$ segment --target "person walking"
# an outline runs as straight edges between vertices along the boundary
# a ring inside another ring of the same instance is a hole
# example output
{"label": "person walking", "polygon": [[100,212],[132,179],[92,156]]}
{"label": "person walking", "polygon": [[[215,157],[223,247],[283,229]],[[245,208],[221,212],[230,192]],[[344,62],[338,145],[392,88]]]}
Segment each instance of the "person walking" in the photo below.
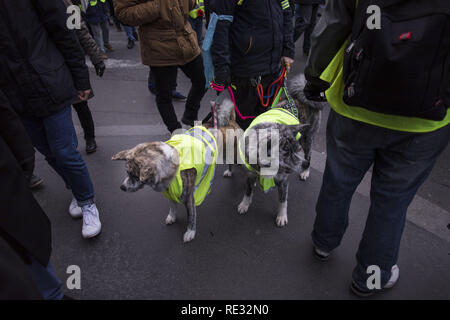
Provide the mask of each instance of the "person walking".
{"label": "person walking", "polygon": [[[9,100],[0,88],[0,200],[2,207],[0,214],[0,297],[4,299],[62,299],[61,281],[57,277],[53,267],[49,261],[51,253],[51,226],[48,218],[34,198],[28,186],[29,177],[33,171],[35,159],[35,151],[28,135],[21,122],[19,117],[12,108]],[[0,14],[0,26],[2,23],[2,19]]]}
{"label": "person walking", "polygon": [[196,5],[194,9],[190,11],[189,16],[189,21],[193,29],[196,33],[199,46],[202,47],[203,31],[203,19],[205,15],[205,9],[204,0],[196,0]]}
{"label": "person walking", "polygon": [[91,28],[95,40],[102,53],[102,58],[107,59],[106,51],[110,52],[114,51],[113,47],[109,44],[109,36],[108,13],[108,5],[106,0],[94,0],[90,1],[86,1],[84,5],[86,8],[86,17],[87,21]]}
{"label": "person walking", "polygon": [[123,0],[115,0],[116,14],[121,22],[134,26],[138,26],[142,63],[151,67],[151,72],[154,77],[154,83],[156,91],[156,101],[159,112],[169,132],[181,128],[181,124],[178,120],[172,102],[172,92],[177,73],[179,67],[191,81],[192,85],[185,106],[185,110],[181,122],[192,127],[198,116],[201,100],[206,92],[202,58],[197,41],[197,36],[188,22],[189,11],[194,9],[195,2],[191,0],[167,0],[162,3],[155,1]]}
{"label": "person walking", "polygon": [[325,4],[325,0],[295,0],[295,16],[294,39],[294,43],[298,40],[302,34],[304,35],[303,44],[303,54],[308,55],[311,45],[310,38],[316,24],[316,22],[319,6]]}
{"label": "person walking", "polygon": [[[77,37],[84,51],[89,57],[95,69],[97,76],[102,77],[106,68],[102,54],[95,41],[90,34],[85,22],[82,20],[80,29],[76,30]],[[73,108],[76,110],[79,120],[84,132],[84,138],[86,143],[85,148],[87,154],[94,153],[97,149],[97,144],[95,138],[95,127],[92,115],[88,105],[88,101],[81,101],[81,100],[73,104]],[[71,0],[63,0],[66,6],[67,7],[73,4]],[[90,94],[89,99],[93,97],[93,94]]]}
{"label": "person walking", "polygon": [[[70,215],[75,218],[83,218],[82,234],[84,238],[94,237],[100,233],[101,227],[98,210],[95,204],[94,188],[86,165],[77,148],[77,139],[72,120],[71,103],[77,99],[86,101],[91,93],[88,68],[85,63],[85,58],[74,31],[67,29],[66,24],[67,17],[65,4],[60,0],[37,0],[32,3],[25,0],[8,1],[0,0],[0,29],[2,33],[0,40],[0,87],[14,109],[19,115],[36,149],[43,154],[51,167],[59,174],[73,194],[73,198],[69,208]],[[31,22],[26,24],[15,24],[14,28],[9,24],[22,19]]]}
{"label": "person walking", "polygon": [[[393,287],[399,278],[400,269],[397,263],[407,210],[417,191],[430,174],[437,158],[450,142],[450,52],[450,37],[444,36],[450,32],[450,3],[445,0],[400,1],[394,4],[382,1],[342,0],[327,2],[324,13],[313,33],[311,49],[305,70],[307,82],[304,90],[306,98],[321,101],[324,90],[331,109],[327,126],[327,160],[321,188],[316,207],[316,217],[312,234],[315,256],[325,261],[340,244],[348,225],[348,214],[353,194],[367,171],[372,167],[370,207],[365,227],[356,256],[357,263],[352,275],[351,291],[360,296],[366,296]],[[382,28],[372,27],[366,13],[369,5],[378,5],[384,17]],[[380,271],[380,287],[368,286],[369,277],[373,272],[368,272],[368,266],[377,266]],[[416,22],[411,24],[412,17]]]}
{"label": "person walking", "polygon": [[[211,48],[211,54],[214,67],[214,82],[225,87],[232,85],[236,103],[241,114],[245,117],[254,117],[266,111],[257,92],[257,86],[262,85],[265,97],[269,85],[279,77],[283,66],[289,71],[294,61],[294,53],[292,10],[288,0],[209,0],[210,12],[218,18]],[[237,122],[243,130],[247,129],[253,119],[237,116]]]}

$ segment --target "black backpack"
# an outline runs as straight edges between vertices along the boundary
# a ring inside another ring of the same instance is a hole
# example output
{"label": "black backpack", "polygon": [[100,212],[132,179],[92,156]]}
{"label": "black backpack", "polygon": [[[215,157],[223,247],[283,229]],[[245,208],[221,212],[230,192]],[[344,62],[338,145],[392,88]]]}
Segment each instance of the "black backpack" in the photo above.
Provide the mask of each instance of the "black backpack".
{"label": "black backpack", "polygon": [[[360,0],[357,7],[353,29],[345,51],[343,73],[345,86],[344,102],[351,106],[359,106],[375,112],[434,120],[443,120],[450,105],[450,0]],[[370,29],[365,25],[369,16],[366,12],[369,5],[377,5],[381,10],[381,29]]]}

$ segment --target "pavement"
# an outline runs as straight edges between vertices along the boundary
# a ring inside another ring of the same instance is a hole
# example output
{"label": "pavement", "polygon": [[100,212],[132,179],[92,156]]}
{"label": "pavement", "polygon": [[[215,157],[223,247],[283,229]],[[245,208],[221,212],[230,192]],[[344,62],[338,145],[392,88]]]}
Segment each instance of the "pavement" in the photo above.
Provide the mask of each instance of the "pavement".
{"label": "pavement", "polygon": [[[193,242],[184,245],[182,238],[186,225],[186,217],[181,210],[176,225],[166,226],[164,221],[168,211],[168,203],[164,196],[147,188],[133,194],[124,193],[118,188],[125,175],[124,163],[109,160],[115,153],[143,142],[168,139],[168,134],[157,111],[154,97],[147,89],[148,68],[140,64],[139,48],[127,49],[125,33],[111,30],[111,43],[115,50],[110,56],[104,78],[98,78],[91,67],[91,80],[96,95],[89,103],[96,125],[98,152],[86,156],[82,132],[75,112],[73,117],[79,139],[79,148],[88,166],[95,188],[97,202],[103,227],[102,232],[96,239],[85,240],[81,236],[82,220],[73,220],[67,212],[72,195],[65,188],[63,182],[39,154],[35,172],[45,180],[45,185],[34,193],[51,220],[53,233],[53,247],[52,262],[67,294],[79,299],[331,299],[358,299],[349,292],[352,271],[356,262],[355,255],[369,208],[370,171],[354,195],[350,213],[350,225],[341,245],[327,263],[313,259],[310,235],[315,215],[315,205],[320,188],[325,160],[325,124],[329,110],[324,112],[321,128],[315,141],[310,179],[303,183],[292,175],[288,207],[289,224],[284,228],[277,228],[274,223],[277,205],[277,194],[256,192],[252,206],[246,215],[238,215],[237,208],[244,191],[244,172],[237,170],[231,179],[222,179],[223,165],[218,166],[212,191],[198,211],[197,235]],[[420,190],[409,210],[399,257],[400,281],[392,290],[369,299],[450,299],[450,232],[447,228],[450,218],[450,145],[438,161],[430,177]],[[72,264],[81,268],[81,290],[66,289],[67,269]],[[178,77],[178,90],[186,94],[189,88],[189,81],[180,70]],[[210,100],[214,99],[214,92],[208,92],[202,103],[200,118],[208,113]],[[299,49],[293,74],[303,71],[305,58]],[[177,113],[181,117],[185,104],[174,102]]]}

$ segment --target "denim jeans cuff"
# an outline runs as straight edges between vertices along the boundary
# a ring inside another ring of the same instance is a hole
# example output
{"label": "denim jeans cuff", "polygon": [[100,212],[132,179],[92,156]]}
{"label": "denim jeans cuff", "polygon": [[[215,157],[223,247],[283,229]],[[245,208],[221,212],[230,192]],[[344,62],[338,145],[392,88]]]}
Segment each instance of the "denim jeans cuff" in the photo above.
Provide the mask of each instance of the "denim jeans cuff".
{"label": "denim jeans cuff", "polygon": [[80,201],[77,199],[78,206],[81,207],[85,206],[86,205],[95,204],[95,198],[91,198],[91,199]]}
{"label": "denim jeans cuff", "polygon": [[313,229],[313,232],[311,234],[312,241],[315,247],[320,250],[326,252],[330,252],[335,248],[331,249],[330,247],[323,244],[318,240]]}

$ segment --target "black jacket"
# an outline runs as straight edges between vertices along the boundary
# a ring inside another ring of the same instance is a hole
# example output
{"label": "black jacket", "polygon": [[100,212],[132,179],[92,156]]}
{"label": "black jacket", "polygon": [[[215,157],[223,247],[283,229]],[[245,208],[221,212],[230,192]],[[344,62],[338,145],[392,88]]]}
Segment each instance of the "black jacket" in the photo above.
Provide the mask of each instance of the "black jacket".
{"label": "black jacket", "polygon": [[22,116],[46,116],[53,113],[70,104],[77,98],[77,91],[90,89],[89,74],[83,53],[74,31],[67,28],[67,17],[65,5],[61,0],[0,0],[0,87],[7,96],[12,106]]}
{"label": "black jacket", "polygon": [[302,5],[306,5],[325,4],[325,0],[295,0],[295,3],[302,4]]}
{"label": "black jacket", "polygon": [[51,233],[50,222],[30,191],[28,181],[25,177],[23,168],[32,168],[34,161],[34,150],[30,140],[18,116],[12,109],[8,100],[0,89],[0,236],[22,257],[26,260],[27,254],[31,255],[45,267],[48,263],[51,251]]}
{"label": "black jacket", "polygon": [[221,19],[217,24],[211,50],[216,76],[226,74],[241,77],[252,77],[277,73],[280,69],[280,60],[283,55],[294,59],[294,52],[292,8],[282,9],[281,0],[244,0],[242,5],[238,5],[239,0],[210,0],[210,11],[220,15],[231,15],[235,17],[232,23]]}

